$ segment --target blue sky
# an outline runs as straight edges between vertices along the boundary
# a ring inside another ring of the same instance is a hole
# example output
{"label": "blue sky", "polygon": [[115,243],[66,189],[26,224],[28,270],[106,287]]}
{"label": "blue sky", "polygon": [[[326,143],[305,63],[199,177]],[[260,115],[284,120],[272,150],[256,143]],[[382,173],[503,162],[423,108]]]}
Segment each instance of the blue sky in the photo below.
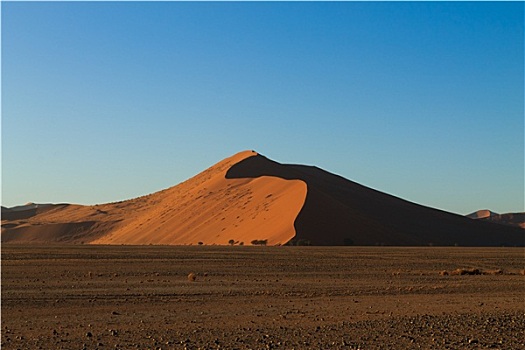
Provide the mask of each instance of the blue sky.
{"label": "blue sky", "polygon": [[486,207],[497,212],[524,211],[524,3],[468,3],[256,2],[155,2],[44,2],[2,3],[2,205],[11,206],[30,202],[63,202],[91,204],[128,199],[178,184],[222,159],[244,149],[253,149],[279,162],[315,165],[359,183],[425,205],[463,214]]}

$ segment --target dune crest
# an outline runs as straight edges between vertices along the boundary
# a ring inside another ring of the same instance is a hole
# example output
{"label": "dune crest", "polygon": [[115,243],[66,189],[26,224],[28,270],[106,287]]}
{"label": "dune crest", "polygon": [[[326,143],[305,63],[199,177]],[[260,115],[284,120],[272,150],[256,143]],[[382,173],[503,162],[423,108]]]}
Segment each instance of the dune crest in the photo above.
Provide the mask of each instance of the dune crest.
{"label": "dune crest", "polygon": [[[393,245],[416,246],[428,245],[447,246],[523,246],[525,242],[524,230],[517,225],[507,226],[483,220],[476,220],[416,204],[361,185],[313,166],[279,164],[253,151],[245,151],[229,157],[180,184],[152,194],[124,201],[92,206],[62,204],[41,206],[29,205],[19,210],[2,209],[2,242],[31,242],[38,243],[55,242],[101,244],[123,244],[208,245],[249,244],[253,241],[263,241],[270,245],[294,244],[331,245]],[[513,215],[514,222],[521,220],[519,216]]]}
{"label": "dune crest", "polygon": [[266,240],[269,245],[285,244],[296,235],[293,223],[303,204],[306,196],[306,185],[301,180],[287,180],[276,177],[268,176],[252,179],[226,179],[225,175],[231,166],[249,157],[256,156],[255,152],[245,151],[226,159],[196,176],[179,185],[153,195],[141,201],[135,199],[133,205],[148,208],[141,214],[121,225],[108,235],[92,241],[93,244],[200,244],[198,243],[224,245],[231,240],[237,244],[241,242],[248,244],[253,240]]}
{"label": "dune crest", "polygon": [[314,166],[280,164],[261,155],[257,155],[243,160],[232,166],[226,174],[227,178],[255,178],[263,176],[273,176],[291,180],[300,180],[307,184],[308,190],[305,203],[295,222],[296,236],[291,243],[319,245],[391,245],[414,246],[428,245],[447,246],[457,245],[464,246],[523,246],[525,242],[525,231],[515,227],[509,227],[489,222],[473,220],[459,215],[420,205],[361,185],[337,175],[328,172]]}
{"label": "dune crest", "polygon": [[225,245],[232,241],[236,244],[249,244],[254,240],[266,241],[268,245],[284,244],[295,236],[294,221],[302,207],[306,194],[306,184],[299,180],[290,180],[269,176],[240,179],[226,179],[226,172],[236,163],[258,154],[253,151],[244,151],[227,158],[206,170],[178,185],[149,195],[125,201],[93,206],[63,205],[46,206],[44,210],[31,206],[27,210],[10,213],[8,208],[5,213],[11,220],[3,222],[2,242],[62,242],[100,244],[131,244],[138,245],[151,244],[184,245],[210,244]]}

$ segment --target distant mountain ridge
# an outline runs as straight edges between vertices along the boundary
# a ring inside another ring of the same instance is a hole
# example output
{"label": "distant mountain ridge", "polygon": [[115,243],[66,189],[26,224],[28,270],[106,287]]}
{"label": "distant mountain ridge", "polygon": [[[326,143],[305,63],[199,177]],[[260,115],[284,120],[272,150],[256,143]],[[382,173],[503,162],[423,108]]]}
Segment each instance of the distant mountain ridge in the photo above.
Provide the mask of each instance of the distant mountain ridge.
{"label": "distant mountain ridge", "polygon": [[430,245],[445,246],[455,245],[468,246],[524,246],[525,232],[522,228],[502,225],[484,220],[476,220],[416,204],[369,188],[318,168],[310,166],[280,164],[252,151],[245,151],[225,159],[181,184],[155,193],[126,201],[90,206],[70,205],[30,206],[25,210],[2,209],[2,242],[46,243],[51,242],[100,244],[173,244],[177,245],[198,244],[247,244],[264,242],[269,245],[298,244],[325,245],[389,245],[412,246]]}

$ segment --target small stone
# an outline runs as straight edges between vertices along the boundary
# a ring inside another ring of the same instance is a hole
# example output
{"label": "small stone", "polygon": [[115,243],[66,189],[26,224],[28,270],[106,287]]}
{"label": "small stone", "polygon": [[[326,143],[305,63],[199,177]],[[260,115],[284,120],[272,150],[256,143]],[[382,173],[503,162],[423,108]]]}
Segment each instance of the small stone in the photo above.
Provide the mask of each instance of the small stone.
{"label": "small stone", "polygon": [[194,274],[193,272],[189,274],[188,275],[187,277],[190,282],[195,282],[196,280],[196,274]]}
{"label": "small stone", "polygon": [[94,335],[90,332],[87,332],[86,335],[86,337],[90,337],[89,338],[93,336]]}

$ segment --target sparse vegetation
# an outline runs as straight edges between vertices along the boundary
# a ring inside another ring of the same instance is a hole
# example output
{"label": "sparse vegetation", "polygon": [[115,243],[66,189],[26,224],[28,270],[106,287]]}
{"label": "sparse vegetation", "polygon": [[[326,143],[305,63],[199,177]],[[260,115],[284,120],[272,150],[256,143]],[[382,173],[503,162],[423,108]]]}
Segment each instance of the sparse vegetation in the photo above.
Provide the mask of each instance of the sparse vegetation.
{"label": "sparse vegetation", "polygon": [[312,245],[310,240],[304,239],[293,239],[291,240],[284,245],[291,246],[310,246]]}
{"label": "sparse vegetation", "polygon": [[269,240],[266,239],[264,240],[252,240],[251,243],[253,245],[262,245],[266,246],[267,245],[267,241]]}
{"label": "sparse vegetation", "polygon": [[504,271],[501,269],[482,270],[477,268],[457,268],[449,273],[448,271],[444,270],[439,272],[439,275],[443,276],[452,275],[456,276],[461,275],[503,275]]}
{"label": "sparse vegetation", "polygon": [[476,268],[459,268],[451,272],[451,275],[482,275],[481,270],[480,270]]}

